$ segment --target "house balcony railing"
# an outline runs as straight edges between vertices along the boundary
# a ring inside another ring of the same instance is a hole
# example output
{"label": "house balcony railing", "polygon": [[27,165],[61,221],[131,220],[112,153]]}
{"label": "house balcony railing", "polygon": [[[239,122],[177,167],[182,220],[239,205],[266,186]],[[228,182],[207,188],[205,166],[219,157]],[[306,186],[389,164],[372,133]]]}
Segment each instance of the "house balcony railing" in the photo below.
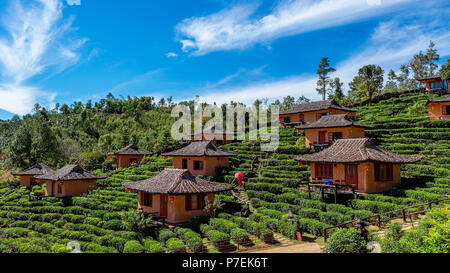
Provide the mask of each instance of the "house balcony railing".
{"label": "house balcony railing", "polygon": [[310,148],[314,148],[316,151],[320,151],[331,146],[332,142],[325,142],[321,143],[315,142],[314,143],[310,143]]}

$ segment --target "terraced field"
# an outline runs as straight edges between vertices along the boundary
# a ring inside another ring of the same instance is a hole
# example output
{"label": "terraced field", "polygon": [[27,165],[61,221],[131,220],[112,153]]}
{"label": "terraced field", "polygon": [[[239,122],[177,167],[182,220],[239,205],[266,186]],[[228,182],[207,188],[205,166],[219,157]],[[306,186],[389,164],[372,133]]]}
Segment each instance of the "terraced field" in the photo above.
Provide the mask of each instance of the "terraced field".
{"label": "terraced field", "polygon": [[[423,162],[402,167],[403,183],[387,193],[364,195],[352,200],[341,200],[340,205],[320,201],[319,194],[312,194],[312,200],[308,200],[308,194],[300,190],[298,183],[309,179],[309,166],[300,166],[291,158],[296,155],[313,153],[310,149],[304,147],[303,138],[293,129],[280,128],[280,144],[276,152],[261,152],[259,143],[246,141],[223,145],[222,148],[240,153],[231,159],[229,168],[221,169],[217,177],[206,177],[217,182],[227,183],[232,182],[237,171],[245,173],[245,195],[256,210],[248,216],[244,207],[231,193],[219,195],[226,205],[214,218],[201,217],[172,230],[164,228],[146,236],[126,229],[122,224],[122,214],[126,211],[136,209],[137,203],[136,193],[125,191],[120,182],[135,181],[153,176],[172,163],[170,159],[165,160],[159,156],[152,156],[147,164],[137,168],[121,169],[110,172],[96,171],[109,177],[99,183],[99,188],[81,197],[74,197],[71,201],[52,197],[39,201],[30,201],[28,189],[12,189],[5,187],[0,189],[0,252],[67,252],[66,244],[74,240],[78,241],[82,252],[160,252],[199,251],[218,252],[224,251],[224,245],[241,246],[269,244],[273,241],[274,233],[283,235],[288,239],[296,240],[296,225],[287,221],[288,211],[292,210],[306,236],[322,241],[323,228],[357,218],[394,210],[414,204],[446,198],[450,195],[450,129],[450,120],[430,121],[423,117],[424,109],[412,108],[415,103],[423,103],[433,96],[422,94],[406,94],[367,106],[360,107],[358,114],[363,123],[374,125],[374,129],[367,131],[367,136],[374,138],[378,145],[396,153],[408,155],[425,155]],[[37,186],[32,191],[42,192],[44,188]],[[206,250],[199,245],[207,245]]]}

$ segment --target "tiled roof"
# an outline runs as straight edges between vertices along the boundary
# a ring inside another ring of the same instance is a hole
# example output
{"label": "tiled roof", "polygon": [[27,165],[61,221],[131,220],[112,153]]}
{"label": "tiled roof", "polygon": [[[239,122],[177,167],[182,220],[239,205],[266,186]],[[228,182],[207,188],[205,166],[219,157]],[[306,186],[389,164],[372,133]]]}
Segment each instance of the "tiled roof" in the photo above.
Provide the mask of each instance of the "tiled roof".
{"label": "tiled roof", "polygon": [[49,174],[54,173],[55,171],[46,165],[42,163],[40,163],[20,172],[14,173],[14,175],[21,176],[27,176],[27,175],[31,176]]}
{"label": "tiled roof", "polygon": [[436,74],[429,76],[428,76],[418,79],[419,81],[426,80],[440,79],[441,77],[440,78],[440,74],[438,71]]}
{"label": "tiled roof", "polygon": [[61,181],[78,180],[86,180],[103,179],[107,177],[105,177],[94,174],[84,169],[77,165],[67,165],[53,173],[36,176],[36,178],[43,180]]}
{"label": "tiled roof", "polygon": [[371,161],[390,163],[413,163],[421,160],[423,157],[418,157],[399,155],[385,150],[376,146],[367,138],[357,138],[355,139],[340,139],[338,140],[328,148],[309,156],[300,156],[294,157],[295,160],[303,162],[344,163],[357,163]]}
{"label": "tiled roof", "polygon": [[341,114],[337,115],[331,115],[323,116],[317,121],[307,125],[304,125],[295,127],[295,128],[302,129],[327,128],[341,127],[345,127],[352,126],[357,127],[372,128],[372,126],[361,124],[348,118],[346,114]]}
{"label": "tiled roof", "polygon": [[164,153],[161,155],[168,156],[211,156],[216,157],[233,156],[238,154],[231,152],[218,148],[209,141],[199,141],[197,142],[192,142],[187,146],[177,150],[170,152]]}
{"label": "tiled roof", "polygon": [[331,108],[334,109],[351,112],[355,112],[358,110],[346,107],[341,106],[332,100],[326,100],[324,101],[319,101],[307,103],[297,104],[293,105],[290,109],[280,113],[280,115],[297,113],[315,111],[322,110],[326,110]]}
{"label": "tiled roof", "polygon": [[151,155],[152,153],[142,149],[132,144],[129,145],[113,153],[109,153],[112,155]]}
{"label": "tiled roof", "polygon": [[211,193],[231,190],[234,186],[215,183],[197,177],[193,175],[186,169],[172,169],[166,168],[159,174],[151,178],[135,182],[125,182],[121,184],[127,188],[150,193],[171,194],[183,194],[206,193]]}
{"label": "tiled roof", "polygon": [[433,103],[446,102],[450,102],[450,95],[448,95],[446,96],[440,97],[435,99],[429,100],[426,104],[427,106],[430,102],[431,103],[435,102]]}

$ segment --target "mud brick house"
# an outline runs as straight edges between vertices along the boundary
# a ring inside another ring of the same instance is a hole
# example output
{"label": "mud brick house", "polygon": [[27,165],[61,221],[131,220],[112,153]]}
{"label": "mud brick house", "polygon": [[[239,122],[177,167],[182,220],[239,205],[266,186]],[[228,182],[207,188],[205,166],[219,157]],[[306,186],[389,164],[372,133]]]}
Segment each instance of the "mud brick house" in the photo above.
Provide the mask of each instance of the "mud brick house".
{"label": "mud brick house", "polygon": [[287,127],[292,127],[300,125],[306,123],[311,123],[319,120],[322,116],[342,114],[348,114],[349,117],[356,117],[356,109],[349,108],[338,105],[335,101],[331,100],[324,101],[320,101],[307,103],[297,104],[293,105],[290,109],[280,113],[279,117],[280,119],[280,125]]}
{"label": "mud brick house", "polygon": [[426,106],[428,110],[428,113],[429,119],[433,120],[442,119],[450,119],[450,95],[449,95],[442,97],[431,100],[426,103]]}
{"label": "mud brick house", "polygon": [[376,146],[367,138],[357,138],[355,139],[342,139],[338,140],[328,148],[309,156],[298,156],[293,158],[297,161],[310,164],[311,178],[311,183],[319,183],[324,182],[324,179],[331,179],[333,184],[346,185],[353,185],[356,191],[364,193],[371,193],[387,191],[401,181],[401,164],[412,163],[420,161],[423,157],[403,156],[385,150]]}
{"label": "mud brick house", "polygon": [[212,176],[216,175],[216,168],[221,167],[229,167],[229,157],[238,154],[218,148],[209,141],[199,141],[190,143],[189,145],[180,149],[170,152],[161,154],[164,156],[168,156],[172,157],[173,163],[173,168],[180,169],[187,169],[194,175],[205,175]]}
{"label": "mud brick house", "polygon": [[199,178],[193,175],[186,169],[164,169],[161,173],[151,178],[135,182],[125,182],[121,184],[126,188],[138,191],[138,209],[144,213],[165,218],[168,223],[177,223],[187,221],[193,217],[207,214],[205,207],[205,196],[211,203],[214,201],[215,193],[232,190],[232,186],[215,183]]}
{"label": "mud brick house", "polygon": [[210,141],[214,145],[222,145],[231,143],[234,137],[234,132],[229,131],[225,130],[220,127],[216,126],[210,126],[208,127],[203,129],[203,132],[198,134],[194,134],[192,138],[193,141]]}
{"label": "mud brick house", "polygon": [[12,174],[15,176],[19,176],[20,178],[20,186],[30,187],[34,185],[38,185],[35,176],[52,174],[56,171],[46,165],[41,163],[40,163],[20,172],[14,173]]}
{"label": "mud brick house", "polygon": [[450,93],[449,81],[443,81],[441,78],[439,73],[436,74],[428,77],[425,77],[418,80],[421,84],[422,83],[426,85],[426,91],[429,93],[438,93],[442,95],[443,94]]}
{"label": "mud brick house", "polygon": [[338,115],[331,115],[323,116],[317,121],[307,125],[298,126],[294,127],[305,132],[306,146],[308,147],[323,146],[327,147],[333,142],[339,139],[357,138],[361,138],[365,137],[365,128],[372,128],[372,126],[361,124],[355,121],[346,114],[340,114]]}
{"label": "mud brick house", "polygon": [[132,144],[129,145],[113,153],[108,154],[111,158],[114,157],[113,161],[113,165],[114,165],[116,169],[119,168],[126,168],[131,166],[132,165],[139,165],[145,155],[151,155],[152,153],[142,149]]}
{"label": "mud brick house", "polygon": [[77,165],[67,165],[52,173],[36,176],[36,179],[38,179],[45,184],[45,196],[65,197],[66,196],[78,196],[91,190],[95,190],[97,187],[97,180],[107,178],[92,173],[84,169]]}

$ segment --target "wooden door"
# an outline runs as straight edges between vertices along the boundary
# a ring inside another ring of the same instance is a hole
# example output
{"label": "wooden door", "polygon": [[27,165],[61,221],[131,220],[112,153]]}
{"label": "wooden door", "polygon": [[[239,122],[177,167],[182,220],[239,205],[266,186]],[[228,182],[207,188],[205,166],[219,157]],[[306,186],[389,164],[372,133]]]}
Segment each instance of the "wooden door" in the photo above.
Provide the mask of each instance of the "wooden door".
{"label": "wooden door", "polygon": [[163,217],[167,217],[167,212],[168,196],[166,195],[160,195],[160,216]]}
{"label": "wooden door", "polygon": [[326,141],[326,136],[327,132],[325,131],[319,131],[319,144],[325,143]]}
{"label": "wooden door", "polygon": [[357,189],[358,181],[358,165],[352,165],[348,164],[350,165],[346,165],[346,184],[355,186],[355,189]]}

